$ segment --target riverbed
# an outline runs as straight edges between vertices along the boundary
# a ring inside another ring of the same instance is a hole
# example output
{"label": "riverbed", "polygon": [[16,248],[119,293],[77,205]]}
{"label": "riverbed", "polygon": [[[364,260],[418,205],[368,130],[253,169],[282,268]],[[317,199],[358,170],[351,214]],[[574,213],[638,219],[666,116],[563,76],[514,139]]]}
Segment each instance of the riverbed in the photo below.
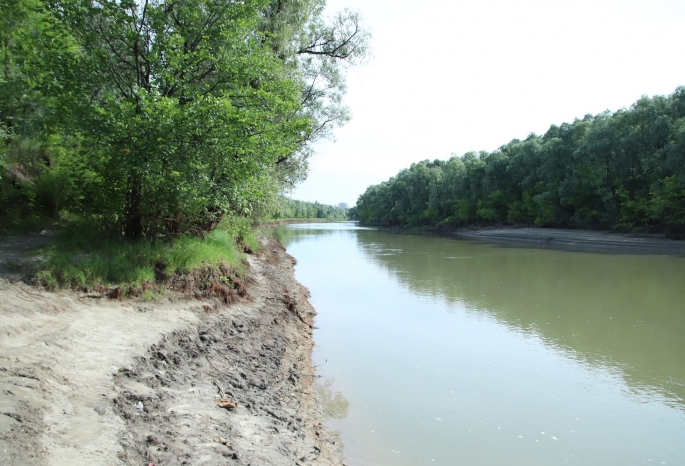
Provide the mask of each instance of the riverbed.
{"label": "riverbed", "polygon": [[582,465],[685,464],[685,259],[678,256],[587,252],[485,244],[442,236],[362,228],[348,222],[333,224],[307,224],[280,226],[274,232],[297,261],[296,278],[311,291],[311,302],[317,311],[314,359],[330,428],[338,432],[350,465],[471,464],[490,465]]}

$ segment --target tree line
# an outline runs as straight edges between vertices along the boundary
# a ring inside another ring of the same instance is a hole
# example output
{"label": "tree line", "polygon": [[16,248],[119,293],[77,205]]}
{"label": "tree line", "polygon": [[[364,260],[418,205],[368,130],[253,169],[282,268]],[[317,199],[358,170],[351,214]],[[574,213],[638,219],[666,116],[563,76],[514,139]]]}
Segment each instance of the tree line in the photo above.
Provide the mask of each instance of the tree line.
{"label": "tree line", "polygon": [[325,0],[0,0],[0,220],[7,222],[31,216],[78,217],[115,236],[137,238],[207,233],[227,219],[255,220],[269,217],[279,205],[279,196],[305,177],[313,143],[350,118],[343,100],[346,68],[366,60],[369,36],[356,13],[345,10],[329,18],[324,15]]}
{"label": "tree line", "polygon": [[524,140],[515,139],[492,152],[469,152],[460,157],[453,154],[449,160],[422,161],[414,164],[382,184],[370,186],[359,198],[350,215],[365,224],[409,226],[461,226],[475,224],[513,224],[578,228],[656,231],[677,235],[685,233],[685,87],[680,87],[669,96],[642,97],[628,109],[586,116],[571,123],[552,125],[544,135],[531,134]]}
{"label": "tree line", "polygon": [[309,202],[291,199],[286,197],[282,197],[278,206],[272,214],[272,218],[276,220],[281,219],[316,219],[339,220],[348,220],[348,209],[343,209],[336,206],[323,204],[316,202]]}

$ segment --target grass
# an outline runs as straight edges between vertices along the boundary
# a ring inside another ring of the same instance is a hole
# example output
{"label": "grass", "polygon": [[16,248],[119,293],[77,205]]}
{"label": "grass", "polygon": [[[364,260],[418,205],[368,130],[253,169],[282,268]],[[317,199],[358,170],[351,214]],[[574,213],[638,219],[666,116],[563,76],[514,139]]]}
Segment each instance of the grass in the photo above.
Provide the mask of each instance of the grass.
{"label": "grass", "polygon": [[[64,228],[56,235],[54,245],[42,252],[47,258],[35,275],[36,279],[47,288],[66,288],[89,289],[114,286],[145,290],[143,298],[154,300],[153,292],[148,290],[148,286],[168,276],[187,274],[204,267],[227,267],[240,273],[245,267],[241,262],[241,252],[237,251],[235,235],[225,229],[217,229],[203,239],[195,237],[180,237],[169,241],[131,240],[106,238],[83,225],[73,224]],[[244,235],[242,242],[255,251],[259,248],[255,236]]]}
{"label": "grass", "polygon": [[260,246],[260,245],[256,237],[252,231],[251,233],[245,234],[243,237],[243,244],[251,249],[255,253],[259,250]]}

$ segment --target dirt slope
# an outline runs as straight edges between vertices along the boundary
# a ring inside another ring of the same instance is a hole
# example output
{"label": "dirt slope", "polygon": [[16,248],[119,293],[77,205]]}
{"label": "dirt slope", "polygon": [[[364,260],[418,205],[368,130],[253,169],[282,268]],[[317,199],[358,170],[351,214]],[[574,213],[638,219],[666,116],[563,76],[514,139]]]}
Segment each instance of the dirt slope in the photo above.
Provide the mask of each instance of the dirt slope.
{"label": "dirt slope", "polygon": [[[128,301],[121,302],[38,291],[23,284],[0,282],[0,463],[12,465],[233,464],[271,465],[314,464],[341,464],[338,445],[321,426],[322,417],[312,384],[314,376],[310,358],[313,345],[310,326],[315,313],[307,301],[307,291],[293,279],[293,260],[277,242],[264,240],[264,251],[259,257],[249,256],[253,283],[248,287],[249,297],[227,307],[210,301],[184,301],[156,304]],[[215,402],[219,389],[239,404],[236,410],[221,409]]]}

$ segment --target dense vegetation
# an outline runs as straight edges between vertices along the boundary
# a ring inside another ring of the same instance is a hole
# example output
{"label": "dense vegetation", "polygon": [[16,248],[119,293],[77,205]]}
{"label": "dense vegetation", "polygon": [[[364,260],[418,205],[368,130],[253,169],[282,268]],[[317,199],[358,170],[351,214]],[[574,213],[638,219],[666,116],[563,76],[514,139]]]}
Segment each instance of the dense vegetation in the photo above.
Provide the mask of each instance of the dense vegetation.
{"label": "dense vegetation", "polygon": [[461,157],[455,156],[446,161],[439,160],[419,162],[385,182],[368,188],[350,214],[366,224],[422,226],[508,223],[563,227],[637,229],[678,234],[685,233],[685,88],[680,87],[670,96],[643,97],[628,109],[585,116],[582,120],[551,126],[543,136],[532,134],[523,141],[515,139],[493,152],[467,153]]}
{"label": "dense vegetation", "polygon": [[346,10],[330,18],[323,17],[324,0],[142,0],[0,0],[0,222],[4,226],[47,217],[83,220],[108,236],[150,240],[194,234],[202,237],[222,223],[246,223],[269,217],[279,206],[280,195],[305,177],[312,143],[349,118],[343,102],[345,68],[365,58],[368,39],[357,15]]}
{"label": "dense vegetation", "polygon": [[348,209],[343,209],[336,206],[328,205],[317,202],[310,202],[295,200],[286,197],[282,197],[279,206],[272,215],[272,218],[276,220],[281,219],[315,219],[338,220],[348,220]]}

